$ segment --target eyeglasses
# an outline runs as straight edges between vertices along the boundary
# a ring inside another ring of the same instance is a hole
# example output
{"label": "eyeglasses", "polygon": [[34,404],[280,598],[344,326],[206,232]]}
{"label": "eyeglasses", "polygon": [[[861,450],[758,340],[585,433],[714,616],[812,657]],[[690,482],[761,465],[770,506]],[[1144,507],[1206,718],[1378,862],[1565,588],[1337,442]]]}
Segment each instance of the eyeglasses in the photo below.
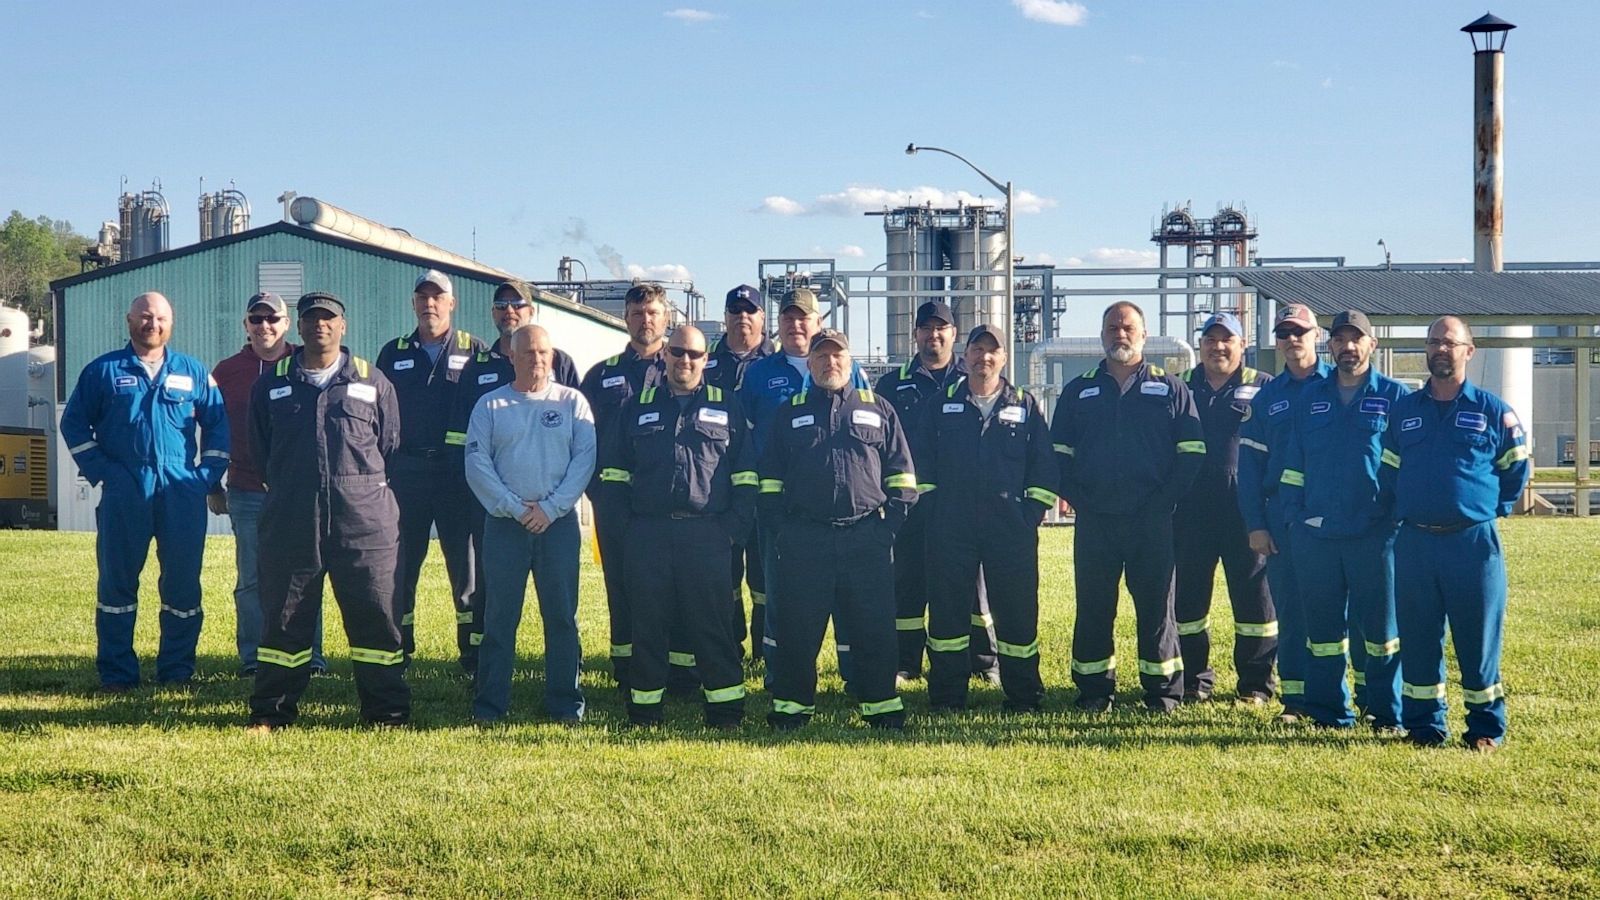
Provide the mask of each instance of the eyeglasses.
{"label": "eyeglasses", "polygon": [[1430,349],[1441,349],[1450,352],[1459,348],[1473,346],[1467,342],[1460,342],[1449,340],[1428,338],[1425,342],[1425,346]]}
{"label": "eyeglasses", "polygon": [[508,309],[518,309],[530,307],[532,305],[519,299],[515,301],[494,301],[492,304],[493,308],[501,310]]}
{"label": "eyeglasses", "polygon": [[1278,330],[1274,332],[1275,338],[1280,339],[1286,339],[1306,334],[1308,330],[1301,330],[1285,329],[1283,330]]}
{"label": "eyeglasses", "polygon": [[276,324],[284,319],[284,316],[272,315],[249,315],[246,320],[252,325],[271,324]]}
{"label": "eyeglasses", "polygon": [[675,358],[682,358],[686,356],[692,360],[699,360],[703,358],[707,355],[706,351],[701,350],[697,350],[681,347],[669,347],[668,352]]}

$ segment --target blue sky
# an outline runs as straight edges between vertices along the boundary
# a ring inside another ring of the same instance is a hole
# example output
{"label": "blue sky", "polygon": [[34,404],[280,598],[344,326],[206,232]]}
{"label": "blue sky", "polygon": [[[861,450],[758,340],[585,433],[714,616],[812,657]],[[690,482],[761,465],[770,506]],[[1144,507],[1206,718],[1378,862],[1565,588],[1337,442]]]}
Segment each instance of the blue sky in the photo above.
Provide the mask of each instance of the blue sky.
{"label": "blue sky", "polygon": [[[334,203],[451,249],[480,259],[534,278],[551,278],[561,254],[581,257],[592,274],[688,275],[711,297],[753,277],[758,257],[831,255],[845,268],[868,269],[884,259],[881,222],[860,212],[908,196],[996,193],[953,159],[902,153],[908,141],[954,148],[1027,195],[1017,215],[1017,251],[1031,261],[1086,266],[1148,262],[1151,221],[1164,204],[1192,200],[1198,214],[1242,202],[1259,221],[1262,255],[1347,255],[1353,264],[1381,262],[1380,236],[1402,262],[1471,256],[1471,45],[1456,29],[1483,13],[1482,1],[1307,3],[999,0],[840,2],[595,2],[492,4],[325,3],[132,5],[9,3],[0,8],[0,74],[8,132],[0,146],[0,207],[68,219],[86,233],[114,214],[122,175],[137,189],[159,176],[174,210],[173,245],[195,241],[198,178],[211,190],[235,180],[263,225],[282,214],[273,198],[287,188]],[[1493,12],[1520,25],[1507,43],[1506,254],[1510,260],[1600,259],[1593,160],[1600,156],[1599,3],[1503,2]]]}

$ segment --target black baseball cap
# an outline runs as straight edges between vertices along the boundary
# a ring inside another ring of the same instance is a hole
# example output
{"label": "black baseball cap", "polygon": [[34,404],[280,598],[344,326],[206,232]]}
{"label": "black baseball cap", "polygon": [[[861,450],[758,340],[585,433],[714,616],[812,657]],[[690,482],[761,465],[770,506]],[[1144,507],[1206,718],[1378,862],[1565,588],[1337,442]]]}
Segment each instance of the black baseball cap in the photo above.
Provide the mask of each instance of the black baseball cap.
{"label": "black baseball cap", "polygon": [[303,317],[312,310],[319,309],[328,310],[341,317],[345,314],[344,304],[334,294],[326,292],[311,292],[301,296],[297,302],[297,316]]}
{"label": "black baseball cap", "polygon": [[949,306],[943,301],[934,300],[923,303],[918,308],[915,319],[915,325],[920,328],[929,318],[936,318],[942,320],[945,324],[954,325],[955,321],[953,314]]}
{"label": "black baseball cap", "polygon": [[968,347],[978,338],[984,336],[991,337],[1000,349],[1007,349],[1007,344],[1005,336],[1002,330],[996,326],[989,324],[980,324],[973,328],[967,339]]}
{"label": "black baseball cap", "polygon": [[1329,331],[1330,335],[1342,327],[1350,327],[1354,328],[1363,335],[1369,337],[1375,337],[1373,326],[1365,313],[1357,310],[1346,310],[1338,313],[1334,316]]}
{"label": "black baseball cap", "polygon": [[762,310],[764,299],[762,293],[756,288],[749,285],[741,285],[727,292],[725,300],[725,311],[745,311],[743,307],[749,307],[749,311],[755,312]]}
{"label": "black baseball cap", "polygon": [[826,327],[814,335],[809,344],[808,353],[814,353],[823,343],[833,343],[843,350],[848,351],[850,347],[847,335],[842,331]]}

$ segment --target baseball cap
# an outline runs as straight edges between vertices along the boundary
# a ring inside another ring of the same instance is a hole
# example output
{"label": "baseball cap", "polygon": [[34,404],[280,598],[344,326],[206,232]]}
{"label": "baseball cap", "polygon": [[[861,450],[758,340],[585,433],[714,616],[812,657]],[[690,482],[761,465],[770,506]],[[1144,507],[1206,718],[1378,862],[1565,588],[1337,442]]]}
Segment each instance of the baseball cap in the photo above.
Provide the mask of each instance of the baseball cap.
{"label": "baseball cap", "polygon": [[[516,306],[532,304],[532,295],[528,285],[520,281],[510,280],[503,282],[497,286],[493,295],[494,299],[493,304],[498,306],[511,305]],[[499,299],[499,295],[506,290],[512,290],[520,300],[520,303],[508,303]],[[443,290],[448,291],[448,287]]]}
{"label": "baseball cap", "polygon": [[760,311],[762,307],[764,298],[759,290],[749,285],[741,285],[727,292],[725,300],[725,311],[734,311],[748,305],[752,311]]}
{"label": "baseball cap", "polygon": [[819,312],[817,296],[810,288],[799,287],[792,290],[786,297],[780,311],[785,311],[790,308],[798,308],[807,314]]}
{"label": "baseball cap", "polygon": [[452,284],[448,276],[437,269],[430,269],[417,278],[414,286],[414,290],[425,284],[433,284],[443,292],[449,294],[453,294]]}
{"label": "baseball cap", "polygon": [[313,292],[303,295],[297,302],[297,315],[303,317],[312,310],[317,309],[328,310],[342,317],[345,311],[343,303],[333,294],[326,292]]}
{"label": "baseball cap", "polygon": [[1316,318],[1309,308],[1303,304],[1291,303],[1280,307],[1274,325],[1274,332],[1287,325],[1308,331],[1318,328]]}
{"label": "baseball cap", "polygon": [[915,319],[915,325],[920,328],[929,318],[937,318],[947,324],[954,325],[955,321],[953,314],[949,306],[943,301],[934,300],[925,302],[918,307]]}
{"label": "baseball cap", "polygon": [[1007,349],[1006,337],[1001,329],[991,324],[980,324],[973,328],[967,339],[967,345],[971,345],[978,337],[987,336],[992,338],[1000,349]]}
{"label": "baseball cap", "polygon": [[1335,315],[1330,326],[1330,333],[1335,332],[1342,327],[1353,327],[1363,335],[1369,337],[1375,337],[1373,327],[1365,313],[1355,310],[1344,310]]}
{"label": "baseball cap", "polygon": [[1230,312],[1216,312],[1206,319],[1199,332],[1203,335],[1214,326],[1221,326],[1234,336],[1243,337],[1243,327],[1238,318]]}
{"label": "baseball cap", "polygon": [[268,306],[274,315],[287,316],[287,307],[283,298],[274,293],[264,291],[253,295],[247,301],[245,312],[249,313],[259,306]]}
{"label": "baseball cap", "polygon": [[820,331],[812,338],[809,345],[808,354],[816,351],[823,343],[833,343],[843,350],[849,351],[849,341],[847,336],[843,331],[829,328]]}

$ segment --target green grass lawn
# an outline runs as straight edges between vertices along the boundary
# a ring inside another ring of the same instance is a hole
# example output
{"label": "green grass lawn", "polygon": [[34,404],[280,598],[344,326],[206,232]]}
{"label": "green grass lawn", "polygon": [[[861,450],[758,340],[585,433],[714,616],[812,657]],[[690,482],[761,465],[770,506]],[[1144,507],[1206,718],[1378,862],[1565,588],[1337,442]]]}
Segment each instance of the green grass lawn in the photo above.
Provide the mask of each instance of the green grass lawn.
{"label": "green grass lawn", "polygon": [[[1045,531],[1042,648],[1048,712],[1005,718],[997,689],[974,687],[974,711],[965,718],[928,718],[922,691],[907,694],[913,722],[904,736],[873,733],[854,720],[828,658],[817,720],[799,735],[772,735],[760,721],[769,699],[752,675],[749,725],[732,734],[702,730],[696,704],[676,703],[662,730],[630,731],[605,670],[605,610],[598,572],[586,564],[581,607],[591,718],[572,730],[540,721],[536,613],[524,624],[512,725],[479,732],[468,725],[468,685],[454,676],[453,621],[437,553],[429,559],[418,628],[414,728],[394,733],[358,727],[345,643],[334,612],[328,618],[333,677],[313,681],[298,727],[263,738],[243,732],[248,683],[234,678],[231,541],[212,539],[205,574],[207,612],[197,684],[187,689],[144,688],[124,698],[93,695],[93,537],[0,531],[0,896],[259,896],[1142,895],[1595,896],[1600,890],[1600,522],[1519,519],[1504,528],[1512,575],[1505,672],[1513,732],[1503,752],[1483,757],[1460,749],[1420,750],[1362,733],[1334,734],[1277,725],[1271,711],[1214,703],[1154,722],[1138,711],[1134,667],[1122,671],[1122,710],[1094,720],[1070,710],[1070,529]],[[150,562],[137,638],[149,679],[156,638],[155,561]],[[1213,615],[1220,694],[1232,693],[1226,605]],[[1118,654],[1135,659],[1130,605],[1118,625]],[[1452,728],[1460,730],[1460,690],[1451,670]]]}

